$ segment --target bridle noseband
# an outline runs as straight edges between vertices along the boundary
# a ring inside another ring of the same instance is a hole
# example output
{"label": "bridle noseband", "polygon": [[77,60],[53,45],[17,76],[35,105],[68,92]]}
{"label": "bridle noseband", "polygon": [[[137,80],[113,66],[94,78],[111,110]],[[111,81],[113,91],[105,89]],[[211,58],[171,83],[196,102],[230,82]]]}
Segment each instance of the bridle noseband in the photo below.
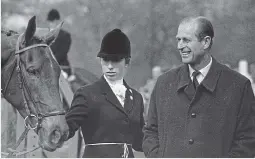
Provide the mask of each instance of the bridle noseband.
{"label": "bridle noseband", "polygon": [[[6,85],[3,91],[3,95],[5,95],[10,81],[16,65],[17,77],[18,83],[21,90],[24,103],[27,115],[24,120],[25,124],[25,130],[20,137],[17,142],[11,149],[14,150],[18,147],[21,142],[26,136],[29,130],[31,129],[35,130],[37,134],[38,134],[39,129],[43,126],[41,125],[43,118],[44,118],[52,116],[65,115],[65,111],[59,111],[51,112],[44,114],[40,113],[38,106],[32,96],[31,92],[29,88],[26,80],[22,74],[20,58],[20,54],[24,53],[24,52],[33,48],[40,47],[48,47],[52,55],[52,51],[49,46],[50,45],[44,44],[36,44],[26,47],[22,49],[19,49],[19,45],[23,34],[21,34],[18,38],[16,45],[15,56],[15,64],[10,77],[8,80]],[[34,106],[35,114],[31,113],[31,108],[29,108],[26,95],[25,94],[25,89],[27,93]],[[29,119],[31,119],[31,124],[33,118],[37,120],[37,122],[35,126],[31,126],[28,122]],[[7,157],[11,157],[12,156],[14,152],[10,152]]]}

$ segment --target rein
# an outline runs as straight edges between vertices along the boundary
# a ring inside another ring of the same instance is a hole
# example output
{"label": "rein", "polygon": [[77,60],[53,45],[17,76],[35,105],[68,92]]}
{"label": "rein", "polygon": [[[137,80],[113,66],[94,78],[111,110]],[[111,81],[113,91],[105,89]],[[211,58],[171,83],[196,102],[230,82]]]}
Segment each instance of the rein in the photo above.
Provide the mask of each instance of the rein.
{"label": "rein", "polygon": [[[25,124],[25,129],[24,131],[15,144],[9,148],[8,149],[9,152],[7,153],[2,152],[2,154],[7,155],[7,157],[11,157],[14,156],[23,155],[36,150],[36,149],[40,148],[39,146],[28,151],[21,152],[17,152],[16,150],[17,148],[27,135],[30,129],[36,130],[37,135],[40,128],[41,128],[41,124],[43,119],[44,118],[52,116],[65,115],[65,111],[61,112],[60,111],[43,114],[39,112],[38,107],[35,101],[32,96],[31,92],[29,88],[26,80],[22,74],[20,58],[20,54],[24,53],[24,52],[33,48],[40,47],[48,47],[52,54],[52,51],[48,45],[46,44],[35,44],[24,48],[20,50],[19,47],[20,42],[23,35],[22,33],[18,38],[16,45],[15,56],[15,62],[14,67],[12,70],[11,76],[9,77],[6,85],[4,89],[3,94],[6,94],[7,89],[11,79],[16,66],[18,83],[19,87],[21,90],[24,103],[27,115],[24,120]],[[35,113],[34,115],[28,105],[27,98],[25,93],[25,89],[34,106],[36,112]],[[28,119],[32,119],[33,118],[37,119],[37,122],[34,127],[30,126],[29,122],[28,124]]]}

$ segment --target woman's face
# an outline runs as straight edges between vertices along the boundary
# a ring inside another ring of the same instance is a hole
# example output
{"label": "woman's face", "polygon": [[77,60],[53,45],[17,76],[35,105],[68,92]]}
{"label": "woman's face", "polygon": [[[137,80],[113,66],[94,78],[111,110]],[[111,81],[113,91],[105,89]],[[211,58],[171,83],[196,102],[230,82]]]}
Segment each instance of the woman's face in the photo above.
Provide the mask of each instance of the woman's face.
{"label": "woman's face", "polygon": [[123,58],[119,60],[111,60],[104,58],[100,58],[100,61],[103,73],[108,80],[111,81],[116,81],[121,79],[124,78],[125,75],[128,67],[128,64],[125,63],[125,58]]}

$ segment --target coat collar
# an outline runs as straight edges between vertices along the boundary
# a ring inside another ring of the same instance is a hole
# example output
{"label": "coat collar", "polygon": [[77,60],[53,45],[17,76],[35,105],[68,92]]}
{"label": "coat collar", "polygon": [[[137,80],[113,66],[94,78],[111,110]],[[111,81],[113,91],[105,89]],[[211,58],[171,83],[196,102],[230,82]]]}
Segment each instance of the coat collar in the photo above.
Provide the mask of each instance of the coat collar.
{"label": "coat collar", "polygon": [[[110,91],[108,90],[112,90],[111,89],[109,85],[105,79],[104,76],[101,76],[101,78],[99,80],[100,87],[103,93],[107,93]],[[131,87],[127,84],[125,80],[123,80],[123,83],[126,88],[132,93],[132,91]]]}
{"label": "coat collar", "polygon": [[124,79],[123,82],[123,83],[126,88],[127,88],[126,95],[126,100],[132,100],[128,102],[126,101],[125,100],[124,109],[123,107],[115,95],[107,82],[104,77],[105,76],[101,76],[101,77],[98,82],[101,89],[102,94],[104,94],[107,101],[108,101],[117,108],[121,111],[127,115],[129,115],[126,113],[128,113],[132,110],[133,106],[133,93],[131,87],[129,86],[128,85]]}
{"label": "coat collar", "polygon": [[[218,80],[220,76],[221,70],[220,64],[212,57],[212,63],[211,68],[210,68],[208,73],[202,82],[201,85],[203,85],[208,91],[213,92],[215,90]],[[181,67],[179,72],[178,73],[178,78],[179,80],[177,85],[177,91],[178,91],[182,88],[186,87],[189,84],[190,80],[189,73],[189,69],[187,64],[186,64]]]}

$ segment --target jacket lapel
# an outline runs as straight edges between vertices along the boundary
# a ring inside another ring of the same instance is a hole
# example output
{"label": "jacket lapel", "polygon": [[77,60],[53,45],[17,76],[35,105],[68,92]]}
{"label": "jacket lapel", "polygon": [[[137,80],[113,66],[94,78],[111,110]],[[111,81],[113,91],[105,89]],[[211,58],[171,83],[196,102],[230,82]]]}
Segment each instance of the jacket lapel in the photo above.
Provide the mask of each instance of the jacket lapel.
{"label": "jacket lapel", "polygon": [[127,114],[119,101],[106,81],[103,76],[102,76],[99,82],[100,84],[100,88],[101,86],[102,93],[105,97],[106,100],[111,103],[111,105],[115,107],[122,112],[127,115]]}
{"label": "jacket lapel", "polygon": [[124,84],[127,89],[126,91],[125,98],[124,106],[124,110],[129,114],[133,108],[134,104],[134,94],[131,88],[129,87],[125,81],[124,79]]}

